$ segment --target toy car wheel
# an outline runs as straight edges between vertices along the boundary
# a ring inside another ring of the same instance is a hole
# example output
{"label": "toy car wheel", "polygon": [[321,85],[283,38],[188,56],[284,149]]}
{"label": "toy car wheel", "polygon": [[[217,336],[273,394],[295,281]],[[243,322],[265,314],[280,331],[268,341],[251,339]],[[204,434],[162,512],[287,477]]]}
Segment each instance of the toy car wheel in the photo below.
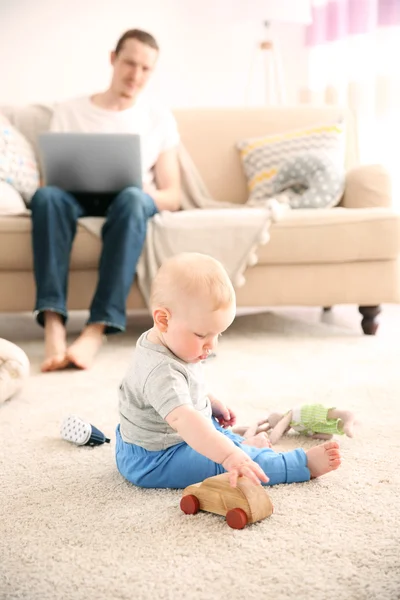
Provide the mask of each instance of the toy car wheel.
{"label": "toy car wheel", "polygon": [[248,518],[244,510],[239,508],[235,508],[228,511],[226,515],[226,521],[229,526],[234,529],[242,529],[246,526],[248,522]]}
{"label": "toy car wheel", "polygon": [[200,509],[200,503],[198,499],[195,495],[187,495],[181,498],[180,507],[185,514],[192,515],[196,514]]}

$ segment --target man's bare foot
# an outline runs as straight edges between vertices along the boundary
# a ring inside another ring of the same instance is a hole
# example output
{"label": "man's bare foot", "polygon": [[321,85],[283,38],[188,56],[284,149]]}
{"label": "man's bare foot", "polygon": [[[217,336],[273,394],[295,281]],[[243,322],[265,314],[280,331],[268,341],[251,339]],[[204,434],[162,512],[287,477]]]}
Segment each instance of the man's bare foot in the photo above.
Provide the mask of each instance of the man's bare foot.
{"label": "man's bare foot", "polygon": [[242,445],[247,445],[252,446],[258,448],[267,448],[265,447],[271,448],[271,442],[270,442],[267,434],[263,432],[262,432],[250,437],[246,438],[246,440],[242,442]]}
{"label": "man's bare foot", "polygon": [[66,353],[67,359],[71,365],[81,369],[87,369],[91,367],[94,361],[94,359],[102,344],[103,340],[105,325],[95,323],[87,325],[75,342],[67,349]]}
{"label": "man's bare foot", "polygon": [[62,316],[60,314],[50,311],[45,311],[44,316],[45,340],[45,359],[41,367],[42,372],[47,372],[65,368],[68,364],[68,360],[66,356],[66,351],[67,347],[66,340],[66,332]]}
{"label": "man's bare foot", "polygon": [[341,458],[339,448],[339,444],[336,442],[327,442],[321,445],[316,446],[306,451],[307,461],[307,466],[310,472],[312,478],[319,477],[329,472],[337,469],[341,463]]}

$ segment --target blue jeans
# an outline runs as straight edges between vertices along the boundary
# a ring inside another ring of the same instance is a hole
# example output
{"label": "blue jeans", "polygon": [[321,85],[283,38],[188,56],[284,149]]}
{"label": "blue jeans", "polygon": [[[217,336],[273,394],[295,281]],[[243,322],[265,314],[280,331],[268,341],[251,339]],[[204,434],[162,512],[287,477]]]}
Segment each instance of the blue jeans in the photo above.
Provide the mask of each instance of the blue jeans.
{"label": "blue jeans", "polygon": [[157,210],[153,199],[138,188],[130,187],[123,190],[116,196],[107,195],[97,196],[90,194],[72,194],[55,187],[48,186],[38,189],[31,201],[33,254],[36,285],[36,301],[35,310],[38,323],[43,326],[44,322],[44,311],[49,310],[60,314],[65,322],[68,316],[66,304],[68,277],[71,249],[76,232],[78,218],[86,216],[105,216],[106,220],[102,229],[102,250],[100,259],[98,283],[91,305],[88,323],[102,323],[106,325],[105,334],[114,333],[125,330],[126,320],[125,308],[127,299],[136,271],[136,266],[142,250],[146,235],[148,219],[155,215]]}
{"label": "blue jeans", "polygon": [[[149,451],[139,446],[123,442],[118,425],[116,432],[116,461],[118,469],[122,476],[135,485],[146,488],[168,488],[181,489],[210,477],[223,473],[225,469],[219,464],[212,461],[194,450],[186,443],[177,444],[165,450],[157,451]],[[242,444],[244,438],[223,428],[213,419],[215,428],[228,437],[262,468],[269,478],[268,486],[284,483],[302,482],[310,480],[310,472],[307,466],[307,458],[304,450],[299,448],[289,452],[277,453],[269,448],[257,448]]]}

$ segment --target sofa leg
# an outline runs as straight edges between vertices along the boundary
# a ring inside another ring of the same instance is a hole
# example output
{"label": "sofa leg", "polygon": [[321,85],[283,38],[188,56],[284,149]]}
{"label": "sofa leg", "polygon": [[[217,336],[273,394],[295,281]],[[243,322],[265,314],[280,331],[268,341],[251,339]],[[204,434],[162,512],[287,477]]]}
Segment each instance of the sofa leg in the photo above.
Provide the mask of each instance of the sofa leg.
{"label": "sofa leg", "polygon": [[359,311],[363,318],[361,322],[362,329],[365,335],[375,335],[379,326],[377,318],[381,311],[381,307],[378,305],[376,306],[360,306]]}
{"label": "sofa leg", "polygon": [[333,309],[332,308],[331,306],[326,306],[328,307],[323,307],[323,312],[329,312]]}

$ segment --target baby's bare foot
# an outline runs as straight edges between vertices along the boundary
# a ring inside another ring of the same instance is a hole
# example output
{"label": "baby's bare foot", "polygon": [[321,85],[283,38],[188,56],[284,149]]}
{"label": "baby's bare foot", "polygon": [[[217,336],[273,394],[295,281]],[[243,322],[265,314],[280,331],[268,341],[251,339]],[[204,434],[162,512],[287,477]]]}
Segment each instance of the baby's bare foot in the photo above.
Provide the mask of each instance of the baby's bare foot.
{"label": "baby's bare foot", "polygon": [[45,372],[63,369],[68,365],[68,360],[66,356],[66,332],[62,316],[57,313],[50,311],[45,311],[44,317],[45,327],[45,359],[40,369]]}
{"label": "baby's bare foot", "polygon": [[87,369],[91,367],[94,361],[94,359],[102,344],[104,333],[104,324],[89,324],[86,327],[78,338],[67,350],[66,355],[70,365],[71,364],[79,369]]}
{"label": "baby's bare foot", "polygon": [[252,446],[258,448],[267,448],[265,447],[271,448],[271,442],[270,442],[267,434],[263,432],[262,432],[250,437],[246,438],[246,440],[242,442],[242,445],[247,445]]}
{"label": "baby's bare foot", "polygon": [[327,442],[323,444],[312,448],[306,452],[307,460],[307,466],[310,472],[311,478],[319,477],[329,472],[337,469],[341,463],[341,458],[339,448],[339,444],[336,442]]}

